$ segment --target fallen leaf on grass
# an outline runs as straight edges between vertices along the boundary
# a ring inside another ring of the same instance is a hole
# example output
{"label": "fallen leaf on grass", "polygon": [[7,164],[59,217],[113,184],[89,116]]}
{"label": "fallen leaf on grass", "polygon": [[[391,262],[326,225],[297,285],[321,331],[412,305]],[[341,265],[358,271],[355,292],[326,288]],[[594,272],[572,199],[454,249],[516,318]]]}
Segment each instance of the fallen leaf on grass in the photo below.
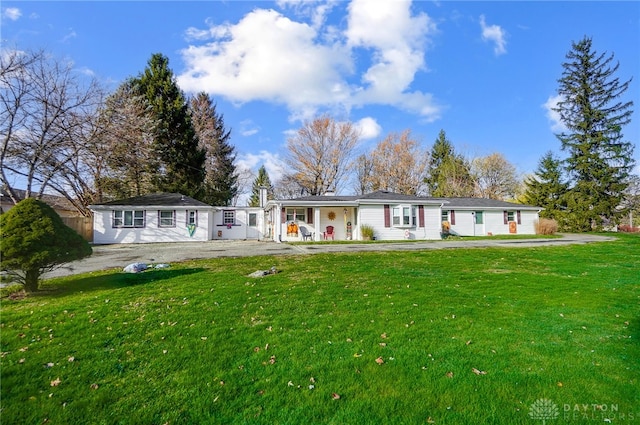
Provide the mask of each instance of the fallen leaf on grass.
{"label": "fallen leaf on grass", "polygon": [[358,353],[354,353],[353,357],[357,358],[362,356],[362,355]]}
{"label": "fallen leaf on grass", "polygon": [[382,365],[384,362],[383,358],[381,357],[379,357],[375,360],[377,364]]}
{"label": "fallen leaf on grass", "polygon": [[73,362],[75,361],[75,357],[72,356],[68,358],[68,362]]}
{"label": "fallen leaf on grass", "polygon": [[473,368],[472,371],[477,375],[486,375],[487,373],[486,371],[482,371],[477,369],[478,368]]}
{"label": "fallen leaf on grass", "polygon": [[46,364],[46,367],[50,368],[54,366],[55,364],[52,362],[50,362]]}
{"label": "fallen leaf on grass", "polygon": [[19,363],[21,364],[25,362],[26,360],[25,358],[21,358],[20,360],[19,358]]}
{"label": "fallen leaf on grass", "polygon": [[269,362],[270,364],[274,364],[276,362],[276,358],[275,356],[271,356]]}
{"label": "fallen leaf on grass", "polygon": [[59,385],[61,382],[60,378],[56,378],[56,379],[50,382],[50,386],[54,387]]}
{"label": "fallen leaf on grass", "polygon": [[557,385],[559,387],[563,387],[563,383],[562,382],[558,382]]}
{"label": "fallen leaf on grass", "polygon": [[379,336],[384,339],[388,338],[387,337],[387,334],[385,333],[384,333]]}
{"label": "fallen leaf on grass", "polygon": [[453,378],[454,374],[454,373],[450,371],[446,373],[446,377],[451,378]]}
{"label": "fallen leaf on grass", "polygon": [[384,343],[380,343],[378,344],[382,347],[386,347],[386,343],[382,342]]}
{"label": "fallen leaf on grass", "polygon": [[341,396],[340,395],[336,393],[332,393],[332,399],[337,400],[341,398]]}
{"label": "fallen leaf on grass", "polygon": [[90,388],[93,390],[97,390],[99,388],[98,384],[94,383],[92,384],[91,384]]}
{"label": "fallen leaf on grass", "polygon": [[431,417],[428,417],[427,422],[428,423],[432,424],[435,423],[435,419],[434,421]]}
{"label": "fallen leaf on grass", "polygon": [[472,344],[472,340],[468,340],[466,343],[466,345],[468,345]]}

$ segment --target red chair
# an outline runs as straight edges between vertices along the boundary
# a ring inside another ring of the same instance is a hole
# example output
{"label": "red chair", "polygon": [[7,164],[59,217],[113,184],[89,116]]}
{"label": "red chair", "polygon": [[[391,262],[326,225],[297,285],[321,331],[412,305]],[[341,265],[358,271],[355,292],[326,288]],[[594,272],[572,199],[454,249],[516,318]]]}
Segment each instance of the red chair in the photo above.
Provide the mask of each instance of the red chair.
{"label": "red chair", "polygon": [[324,234],[324,239],[327,240],[330,238],[335,241],[334,236],[334,227],[332,226],[328,226],[326,227],[326,231]]}

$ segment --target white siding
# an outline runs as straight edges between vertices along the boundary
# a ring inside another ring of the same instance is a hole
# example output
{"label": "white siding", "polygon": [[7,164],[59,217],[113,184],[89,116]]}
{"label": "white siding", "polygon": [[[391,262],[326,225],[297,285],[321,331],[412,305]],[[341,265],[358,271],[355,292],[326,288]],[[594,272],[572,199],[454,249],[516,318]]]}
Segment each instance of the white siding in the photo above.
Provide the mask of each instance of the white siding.
{"label": "white siding", "polygon": [[[263,210],[259,208],[236,208],[231,207],[218,209],[213,216],[213,228],[212,239],[223,240],[236,240],[254,239],[262,240],[264,237],[265,221],[265,215]],[[224,224],[224,211],[233,212],[235,217],[234,224],[230,226]],[[256,226],[249,226],[249,219],[250,214],[256,214]]]}
{"label": "white siding", "polygon": [[[504,210],[499,210],[495,209],[489,210],[476,210],[483,212],[483,225],[474,226],[474,217],[471,210],[455,210],[455,225],[452,223],[450,232],[455,235],[464,236],[487,236],[488,234],[497,235],[503,235],[510,234],[509,225],[504,223]],[[538,212],[529,210],[521,210],[521,224],[517,224],[517,210],[508,209],[513,212],[516,229],[516,234],[535,234],[534,224],[538,217]]]}
{"label": "white siding", "polygon": [[441,233],[440,210],[439,206],[432,206],[428,205],[424,206],[424,211],[425,223],[424,227],[420,227],[419,212],[416,213],[417,217],[417,226],[409,227],[385,227],[384,214],[384,205],[362,205],[360,208],[360,219],[359,224],[366,224],[373,227],[376,240],[401,240],[406,239],[405,235],[408,230],[409,235],[409,239],[432,240],[441,238]]}
{"label": "white siding", "polygon": [[[93,244],[135,243],[176,242],[205,241],[210,239],[211,231],[211,212],[207,210],[190,209],[197,211],[197,228],[191,237],[186,225],[186,209],[178,209],[167,207],[159,210],[175,210],[175,227],[158,227],[158,209],[145,209],[145,226],[141,228],[120,227],[115,229],[112,225],[112,210],[94,210],[94,223]],[[142,208],[123,207],[122,210],[142,210]]]}

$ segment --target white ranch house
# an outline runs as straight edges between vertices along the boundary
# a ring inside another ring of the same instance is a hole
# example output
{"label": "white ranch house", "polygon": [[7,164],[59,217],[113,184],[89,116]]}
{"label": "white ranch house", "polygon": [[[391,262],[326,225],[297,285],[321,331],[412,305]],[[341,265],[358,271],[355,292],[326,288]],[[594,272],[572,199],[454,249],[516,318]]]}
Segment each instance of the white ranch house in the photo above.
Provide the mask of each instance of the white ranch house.
{"label": "white ranch house", "polygon": [[372,226],[376,240],[398,240],[407,239],[430,240],[442,239],[443,233],[466,236],[509,234],[535,234],[534,224],[541,209],[537,207],[479,198],[434,198],[405,195],[384,191],[379,191],[368,194],[352,196],[309,196],[285,200],[266,200],[266,193],[261,193],[262,207],[214,207],[180,194],[166,193],[147,195],[89,206],[94,213],[94,244],[202,241],[221,239],[230,240],[269,240],[277,242],[336,240],[362,240],[361,225]]}

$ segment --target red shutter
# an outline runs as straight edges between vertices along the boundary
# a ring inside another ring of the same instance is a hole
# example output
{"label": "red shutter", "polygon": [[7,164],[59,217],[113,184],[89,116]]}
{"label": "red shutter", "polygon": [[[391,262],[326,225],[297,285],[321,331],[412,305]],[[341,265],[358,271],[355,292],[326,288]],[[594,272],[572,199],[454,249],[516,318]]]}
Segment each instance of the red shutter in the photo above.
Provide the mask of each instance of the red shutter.
{"label": "red shutter", "polygon": [[508,213],[507,211],[503,211],[503,220],[505,225],[508,224]]}
{"label": "red shutter", "polygon": [[284,223],[286,220],[286,210],[283,206],[283,208],[281,208],[281,223]]}
{"label": "red shutter", "polygon": [[384,206],[384,225],[386,228],[391,227],[390,210],[390,206],[386,204]]}
{"label": "red shutter", "polygon": [[520,225],[521,223],[521,211],[519,210],[517,210],[517,224]]}
{"label": "red shutter", "polygon": [[456,224],[455,221],[455,212],[456,211],[452,210],[450,212],[450,219],[451,223],[449,224],[454,225]]}
{"label": "red shutter", "polygon": [[305,221],[309,224],[313,224],[314,216],[314,209],[312,208],[307,208],[307,221]]}
{"label": "red shutter", "polygon": [[424,211],[424,207],[423,205],[419,205],[418,207],[419,219],[419,227],[425,227],[425,220]]}

